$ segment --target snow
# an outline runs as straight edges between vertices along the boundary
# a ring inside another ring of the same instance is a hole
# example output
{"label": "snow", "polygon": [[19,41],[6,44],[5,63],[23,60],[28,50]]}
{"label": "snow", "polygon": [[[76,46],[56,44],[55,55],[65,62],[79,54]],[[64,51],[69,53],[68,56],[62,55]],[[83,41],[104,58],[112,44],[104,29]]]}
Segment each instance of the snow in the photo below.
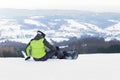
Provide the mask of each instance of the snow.
{"label": "snow", "polygon": [[[2,17],[0,19],[0,39],[3,40],[3,39],[5,40],[20,41],[18,42],[28,43],[28,41],[32,39],[36,34],[36,31],[39,29],[47,35],[45,36],[51,39],[55,39],[53,40],[57,42],[66,41],[73,37],[80,38],[83,36],[99,36],[105,38],[106,41],[115,40],[113,39],[120,40],[120,22],[117,23],[113,25],[103,29],[99,27],[96,25],[90,23],[80,22],[74,19],[62,19],[67,23],[65,24],[61,24],[58,29],[54,29],[58,24],[56,23],[60,23],[58,22],[63,20],[61,19],[54,19],[53,21],[51,20],[50,22],[46,23],[44,23],[38,20],[39,19],[44,18],[44,16],[30,16],[29,18],[25,18],[24,21],[25,24],[29,24],[28,26],[30,25],[37,26],[37,28],[31,29],[27,29],[21,28],[25,25],[20,23],[15,19],[10,18],[6,18]],[[116,21],[111,19],[109,20],[107,21]],[[1,40],[0,42],[2,42]],[[51,40],[50,42],[52,42]]]}
{"label": "snow", "polygon": [[37,26],[41,26],[46,27],[48,26],[36,20],[30,19],[26,19],[23,21],[27,24],[32,24]]}
{"label": "snow", "polygon": [[36,62],[33,60],[32,59],[28,61],[24,61],[24,58],[0,58],[0,79],[3,80],[120,80],[119,73],[120,75],[120,55],[119,53],[117,54],[89,54],[79,55],[79,58],[76,60],[67,60],[51,59],[47,60],[49,61],[41,62]]}
{"label": "snow", "polygon": [[32,16],[29,18],[34,19],[38,19],[46,17],[44,16]]}
{"label": "snow", "polygon": [[107,41],[117,39],[115,40],[120,40],[120,22],[114,25],[104,29],[106,32],[107,38],[105,40]]}
{"label": "snow", "polygon": [[70,39],[66,38],[52,38],[52,40],[57,42],[68,41]]}
{"label": "snow", "polygon": [[116,24],[105,29],[105,30],[112,31],[120,31],[120,22]]}
{"label": "snow", "polygon": [[109,19],[108,21],[111,22],[115,23],[119,23],[120,21],[118,20]]}

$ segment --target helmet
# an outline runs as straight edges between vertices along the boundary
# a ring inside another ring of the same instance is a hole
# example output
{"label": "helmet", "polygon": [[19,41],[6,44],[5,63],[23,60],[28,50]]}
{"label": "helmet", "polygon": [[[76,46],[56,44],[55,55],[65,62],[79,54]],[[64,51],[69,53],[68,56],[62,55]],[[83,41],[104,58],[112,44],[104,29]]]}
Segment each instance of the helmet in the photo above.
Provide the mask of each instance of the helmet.
{"label": "helmet", "polygon": [[45,35],[41,30],[40,32],[38,29],[37,34],[42,36],[45,37]]}

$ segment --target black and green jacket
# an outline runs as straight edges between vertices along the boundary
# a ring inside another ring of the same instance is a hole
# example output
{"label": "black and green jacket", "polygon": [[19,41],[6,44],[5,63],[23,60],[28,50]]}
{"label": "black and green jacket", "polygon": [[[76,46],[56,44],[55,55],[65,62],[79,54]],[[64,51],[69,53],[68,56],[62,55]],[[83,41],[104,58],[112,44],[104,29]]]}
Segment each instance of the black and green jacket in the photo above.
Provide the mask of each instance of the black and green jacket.
{"label": "black and green jacket", "polygon": [[32,39],[29,43],[26,48],[26,54],[29,58],[30,54],[33,58],[41,58],[46,55],[46,47],[50,49],[51,50],[55,50],[56,48],[47,41],[44,37],[39,35],[40,34],[37,34],[34,39]]}

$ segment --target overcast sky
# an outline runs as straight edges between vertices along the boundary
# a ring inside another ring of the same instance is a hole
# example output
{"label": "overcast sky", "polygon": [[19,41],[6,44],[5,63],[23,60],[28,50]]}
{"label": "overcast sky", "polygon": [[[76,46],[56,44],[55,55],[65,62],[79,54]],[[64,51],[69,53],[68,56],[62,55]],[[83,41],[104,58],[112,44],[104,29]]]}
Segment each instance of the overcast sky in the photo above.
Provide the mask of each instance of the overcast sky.
{"label": "overcast sky", "polygon": [[92,11],[107,12],[120,12],[120,0],[0,0],[0,8],[10,8],[25,9],[67,9],[72,10],[70,9],[75,10],[87,10]]}

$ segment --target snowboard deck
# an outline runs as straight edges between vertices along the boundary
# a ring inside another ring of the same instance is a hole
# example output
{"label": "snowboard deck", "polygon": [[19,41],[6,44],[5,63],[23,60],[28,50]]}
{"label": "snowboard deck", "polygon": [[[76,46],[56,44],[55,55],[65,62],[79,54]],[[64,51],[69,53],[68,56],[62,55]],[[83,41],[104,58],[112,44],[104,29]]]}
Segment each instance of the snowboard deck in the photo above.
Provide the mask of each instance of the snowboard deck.
{"label": "snowboard deck", "polygon": [[22,54],[24,58],[27,58],[26,53],[23,51],[21,51]]}

